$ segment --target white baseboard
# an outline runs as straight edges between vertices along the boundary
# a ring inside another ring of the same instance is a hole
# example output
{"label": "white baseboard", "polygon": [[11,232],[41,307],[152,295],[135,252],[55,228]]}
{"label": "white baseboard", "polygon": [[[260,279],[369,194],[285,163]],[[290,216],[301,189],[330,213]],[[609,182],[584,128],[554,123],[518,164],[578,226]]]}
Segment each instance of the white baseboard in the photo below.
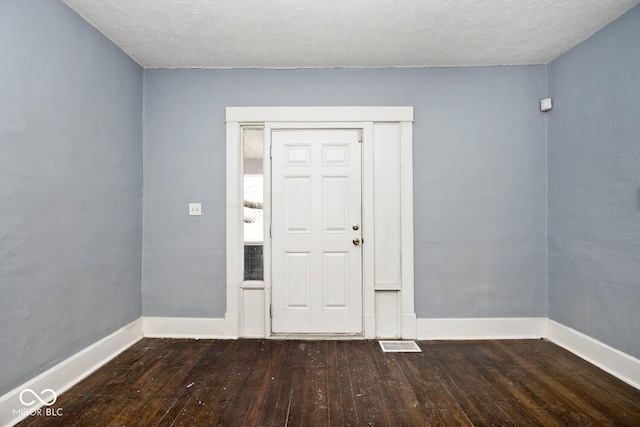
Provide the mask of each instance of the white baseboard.
{"label": "white baseboard", "polygon": [[[225,319],[221,318],[184,318],[162,317],[143,317],[143,329],[145,337],[158,338],[183,338],[206,339],[232,339],[237,337],[232,334],[237,328],[229,328]],[[235,318],[237,323],[237,317],[233,317]]]}
{"label": "white baseboard", "polygon": [[466,340],[499,339],[520,339],[541,338],[545,336],[546,330],[546,318],[463,318],[433,319],[417,318],[417,339],[426,340]]}
{"label": "white baseboard", "polygon": [[[139,340],[143,337],[143,327],[142,317],[77,353],[15,389],[0,397],[0,425],[12,426],[29,415],[27,411],[39,408],[43,404],[39,404],[26,408],[20,401],[19,397],[21,392],[26,389],[31,389],[38,393],[45,389],[51,389],[58,395],[64,392]],[[15,416],[13,411],[19,411]]]}
{"label": "white baseboard", "polygon": [[547,330],[547,338],[551,341],[627,383],[639,389],[640,389],[640,360],[607,345],[597,340],[552,320],[548,319]]}

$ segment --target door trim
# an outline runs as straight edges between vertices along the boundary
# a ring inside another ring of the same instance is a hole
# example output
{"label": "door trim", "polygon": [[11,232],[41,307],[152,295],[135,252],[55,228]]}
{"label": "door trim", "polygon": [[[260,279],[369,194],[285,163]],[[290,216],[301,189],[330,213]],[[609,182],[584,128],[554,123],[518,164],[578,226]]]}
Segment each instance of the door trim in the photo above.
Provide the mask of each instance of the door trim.
{"label": "door trim", "polygon": [[251,122],[255,123],[264,122],[413,122],[413,107],[392,107],[226,107],[226,122]]}
{"label": "door trim", "polygon": [[[376,305],[381,312],[380,300],[395,306],[398,336],[404,338],[416,338],[416,318],[414,306],[413,191],[412,127],[413,107],[227,107],[226,112],[226,205],[226,258],[226,295],[225,336],[232,338],[242,336],[271,337],[271,323],[269,314],[270,298],[270,258],[265,257],[265,280],[263,286],[253,284],[243,284],[243,226],[241,212],[242,153],[241,130],[244,125],[264,124],[265,138],[265,151],[269,150],[271,129],[310,128],[362,128],[364,138],[362,171],[363,249],[363,323],[365,338],[375,338],[378,334],[376,324]],[[396,298],[376,298],[374,259],[374,174],[373,137],[375,123],[398,123],[400,131],[400,159],[401,225],[401,288],[383,290],[379,288],[378,292],[396,292]],[[252,301],[262,301],[264,335],[255,333],[245,334],[243,323],[248,314],[243,312],[243,294],[250,293]],[[265,168],[265,187],[270,188],[270,168]],[[265,199],[265,214],[269,208]],[[265,167],[268,162],[268,153],[266,153]],[[255,298],[261,291],[260,298]]]}

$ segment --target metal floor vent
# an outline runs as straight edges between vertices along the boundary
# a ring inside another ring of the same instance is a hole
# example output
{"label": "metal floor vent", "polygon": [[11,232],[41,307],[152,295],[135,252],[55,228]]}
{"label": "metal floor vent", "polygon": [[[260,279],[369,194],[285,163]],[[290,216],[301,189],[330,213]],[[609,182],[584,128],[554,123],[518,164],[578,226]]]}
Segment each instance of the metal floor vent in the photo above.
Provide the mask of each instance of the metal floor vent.
{"label": "metal floor vent", "polygon": [[378,341],[381,347],[383,352],[421,352],[420,348],[415,341]]}

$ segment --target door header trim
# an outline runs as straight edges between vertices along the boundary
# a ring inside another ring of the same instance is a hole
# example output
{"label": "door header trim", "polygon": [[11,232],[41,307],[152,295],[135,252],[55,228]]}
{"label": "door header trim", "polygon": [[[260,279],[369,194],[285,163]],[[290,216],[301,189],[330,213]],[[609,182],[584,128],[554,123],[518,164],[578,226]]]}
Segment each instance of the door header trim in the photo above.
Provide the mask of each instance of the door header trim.
{"label": "door header trim", "polygon": [[413,107],[398,106],[394,107],[226,107],[226,122],[277,122],[281,121],[298,122],[400,122],[413,122]]}

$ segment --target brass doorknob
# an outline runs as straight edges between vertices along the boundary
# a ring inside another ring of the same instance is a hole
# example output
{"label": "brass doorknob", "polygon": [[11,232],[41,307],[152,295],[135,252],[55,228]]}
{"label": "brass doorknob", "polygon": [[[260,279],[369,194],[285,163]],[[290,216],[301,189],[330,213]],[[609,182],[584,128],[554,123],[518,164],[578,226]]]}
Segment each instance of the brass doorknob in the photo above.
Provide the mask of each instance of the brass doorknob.
{"label": "brass doorknob", "polygon": [[358,238],[354,238],[353,240],[353,244],[357,246],[358,245],[360,244],[360,239]]}

